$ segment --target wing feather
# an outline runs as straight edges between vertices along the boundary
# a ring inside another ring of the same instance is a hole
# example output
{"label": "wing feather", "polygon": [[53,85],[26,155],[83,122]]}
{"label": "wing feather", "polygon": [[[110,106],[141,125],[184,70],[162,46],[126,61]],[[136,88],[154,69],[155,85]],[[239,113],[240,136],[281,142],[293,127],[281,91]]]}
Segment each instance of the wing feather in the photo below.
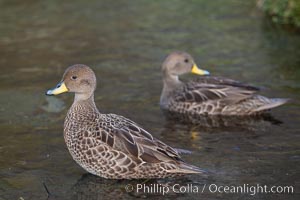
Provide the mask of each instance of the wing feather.
{"label": "wing feather", "polygon": [[[113,140],[108,143],[111,147],[128,155],[128,154],[136,159],[140,159],[141,162],[154,163],[160,162],[181,161],[180,156],[176,150],[162,142],[152,137],[152,135],[134,122],[124,117],[113,114],[102,114],[101,113],[102,117],[111,118],[114,120],[107,120],[112,123],[106,124],[106,128],[112,131],[108,133],[108,138],[113,138]],[[113,144],[112,146],[109,144]]]}
{"label": "wing feather", "polygon": [[175,91],[174,96],[174,100],[178,102],[193,102],[202,103],[208,101],[212,101],[217,100],[224,103],[229,104],[233,104],[250,97],[258,91],[259,91],[259,88],[242,83],[234,80],[216,77],[206,77],[199,79],[186,83],[183,87]]}

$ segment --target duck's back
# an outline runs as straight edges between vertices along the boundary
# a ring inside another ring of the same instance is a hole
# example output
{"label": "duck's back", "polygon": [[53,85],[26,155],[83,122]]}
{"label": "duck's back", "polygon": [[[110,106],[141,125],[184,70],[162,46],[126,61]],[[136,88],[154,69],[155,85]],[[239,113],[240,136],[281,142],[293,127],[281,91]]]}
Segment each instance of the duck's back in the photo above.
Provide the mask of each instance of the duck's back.
{"label": "duck's back", "polygon": [[256,114],[271,108],[284,104],[287,100],[285,99],[271,99],[257,94],[259,88],[226,78],[214,77],[208,76],[187,83],[173,91],[168,101],[167,109],[172,112],[187,114],[199,114],[222,115],[249,115]]}

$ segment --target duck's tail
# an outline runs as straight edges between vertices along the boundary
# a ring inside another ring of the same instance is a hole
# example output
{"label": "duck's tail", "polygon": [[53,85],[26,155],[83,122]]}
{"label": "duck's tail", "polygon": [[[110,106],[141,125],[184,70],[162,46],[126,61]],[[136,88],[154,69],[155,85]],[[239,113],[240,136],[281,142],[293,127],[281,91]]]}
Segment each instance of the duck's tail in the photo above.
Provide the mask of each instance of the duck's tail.
{"label": "duck's tail", "polygon": [[265,103],[254,110],[253,112],[260,112],[272,109],[273,108],[280,106],[288,102],[291,99],[285,98],[268,98],[264,97],[265,100],[264,101]]}
{"label": "duck's tail", "polygon": [[180,162],[177,169],[170,170],[169,173],[184,174],[197,174],[202,173],[206,174],[207,172],[204,170],[192,165],[188,164],[184,162]]}

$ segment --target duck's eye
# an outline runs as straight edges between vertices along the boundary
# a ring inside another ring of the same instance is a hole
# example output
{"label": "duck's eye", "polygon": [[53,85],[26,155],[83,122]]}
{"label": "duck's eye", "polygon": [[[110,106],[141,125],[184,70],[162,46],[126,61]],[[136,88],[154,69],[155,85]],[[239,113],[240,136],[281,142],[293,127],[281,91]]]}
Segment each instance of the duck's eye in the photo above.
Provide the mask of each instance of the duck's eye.
{"label": "duck's eye", "polygon": [[187,59],[185,59],[184,62],[187,63],[190,61]]}
{"label": "duck's eye", "polygon": [[77,76],[72,76],[72,78],[71,76],[72,80],[76,80],[77,78]]}

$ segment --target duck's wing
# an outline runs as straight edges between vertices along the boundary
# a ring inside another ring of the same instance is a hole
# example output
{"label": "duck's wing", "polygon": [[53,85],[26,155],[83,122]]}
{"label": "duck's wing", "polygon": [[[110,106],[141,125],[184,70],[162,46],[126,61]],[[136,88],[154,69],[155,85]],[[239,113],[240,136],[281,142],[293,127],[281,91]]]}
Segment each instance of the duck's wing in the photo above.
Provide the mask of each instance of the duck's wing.
{"label": "duck's wing", "polygon": [[204,77],[187,83],[181,88],[175,92],[173,99],[178,102],[195,102],[200,103],[204,102],[217,100],[221,103],[229,104],[233,104],[248,98],[252,96],[259,91],[259,88],[233,80],[224,78],[214,77]]}
{"label": "duck's wing", "polygon": [[111,122],[104,125],[107,127],[102,132],[102,134],[106,134],[106,143],[114,149],[122,152],[128,155],[141,161],[141,162],[152,163],[166,162],[175,161],[182,161],[177,151],[171,147],[160,141],[152,137],[152,135],[134,122],[124,117],[118,115],[112,114],[106,114],[105,117]]}
{"label": "duck's wing", "polygon": [[260,90],[260,88],[255,86],[250,85],[246,83],[240,82],[235,80],[222,77],[209,76],[205,76],[194,80],[194,82],[199,83],[197,84],[203,83],[217,85],[223,85],[241,88],[243,88],[247,90],[258,91]]}

